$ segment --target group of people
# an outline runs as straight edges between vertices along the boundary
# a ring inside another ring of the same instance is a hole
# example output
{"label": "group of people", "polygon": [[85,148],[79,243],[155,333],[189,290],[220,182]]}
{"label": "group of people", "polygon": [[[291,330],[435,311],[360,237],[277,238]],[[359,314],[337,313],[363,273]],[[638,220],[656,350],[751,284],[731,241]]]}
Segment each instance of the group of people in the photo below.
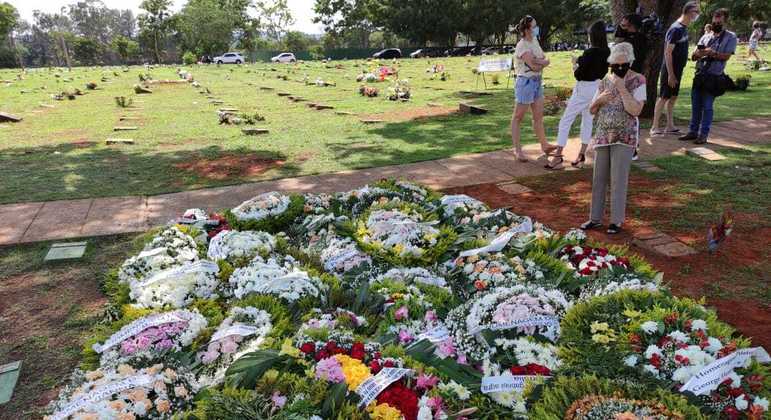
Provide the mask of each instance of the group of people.
{"label": "group of people", "polygon": [[[535,18],[526,15],[516,26],[520,38],[514,54],[516,72],[515,95],[516,101],[511,123],[511,135],[517,159],[522,162],[528,161],[522,150],[520,131],[523,119],[528,110],[532,113],[533,127],[543,153],[552,159],[544,167],[554,170],[563,168],[564,160],[563,154],[571,127],[577,116],[581,116],[581,148],[572,166],[579,167],[584,164],[588,147],[594,151],[594,162],[590,219],[580,226],[584,230],[601,228],[605,209],[606,193],[610,184],[610,218],[606,233],[618,234],[625,219],[628,179],[632,161],[636,158],[639,139],[639,116],[647,99],[646,80],[642,73],[647,49],[645,36],[642,32],[643,18],[631,13],[619,22],[614,45],[609,49],[605,22],[597,21],[588,29],[590,45],[581,56],[572,60],[576,83],[559,124],[556,146],[546,140],[543,119],[544,108],[543,71],[551,64],[538,43],[539,28]],[[696,63],[696,74],[691,92],[692,114],[688,132],[681,136],[679,140],[706,143],[712,121],[714,100],[724,92],[725,64],[736,51],[737,36],[726,29],[728,10],[720,9],[712,14],[711,30],[700,39],[691,57]],[[655,136],[680,133],[674,124],[672,112],[678,96],[683,70],[688,60],[689,41],[687,27],[699,18],[700,8],[698,1],[689,1],[683,7],[681,16],[666,32],[660,87],[651,134]],[[665,113],[667,122],[665,129],[659,129],[658,121]]]}

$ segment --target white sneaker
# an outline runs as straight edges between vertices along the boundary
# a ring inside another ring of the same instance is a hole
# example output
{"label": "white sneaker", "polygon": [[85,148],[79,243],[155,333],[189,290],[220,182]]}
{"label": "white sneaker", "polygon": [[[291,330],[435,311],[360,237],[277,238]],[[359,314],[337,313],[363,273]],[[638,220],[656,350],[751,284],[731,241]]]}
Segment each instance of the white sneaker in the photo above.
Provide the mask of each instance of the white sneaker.
{"label": "white sneaker", "polygon": [[635,149],[633,155],[632,160],[635,161],[639,160],[639,157],[637,149]]}

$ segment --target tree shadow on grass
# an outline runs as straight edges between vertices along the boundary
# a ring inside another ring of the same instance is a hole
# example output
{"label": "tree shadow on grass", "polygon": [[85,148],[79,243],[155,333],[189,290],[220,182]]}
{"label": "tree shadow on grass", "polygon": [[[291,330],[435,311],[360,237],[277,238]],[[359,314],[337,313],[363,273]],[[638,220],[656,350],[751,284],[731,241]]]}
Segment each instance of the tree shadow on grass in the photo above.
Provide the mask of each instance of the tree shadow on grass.
{"label": "tree shadow on grass", "polygon": [[[17,149],[0,153],[0,203],[7,203],[131,195],[151,195],[207,187],[228,185],[297,175],[300,170],[297,165],[289,162],[284,154],[270,151],[255,151],[244,148],[238,149],[225,149],[219,146],[212,146],[192,151],[147,152],[130,145],[85,148],[70,144],[61,144]],[[249,156],[268,162],[281,161],[281,165],[271,165],[267,170],[256,173],[246,173],[221,179],[213,179],[200,171],[183,169],[180,165],[200,160],[211,161],[219,158]]]}

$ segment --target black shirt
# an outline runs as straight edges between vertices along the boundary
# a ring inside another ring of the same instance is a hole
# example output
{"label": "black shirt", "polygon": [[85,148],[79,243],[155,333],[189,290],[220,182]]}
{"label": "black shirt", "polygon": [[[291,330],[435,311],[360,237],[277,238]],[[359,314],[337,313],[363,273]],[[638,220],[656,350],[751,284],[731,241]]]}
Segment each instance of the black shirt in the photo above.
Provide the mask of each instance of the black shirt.
{"label": "black shirt", "polygon": [[627,42],[633,46],[633,50],[635,57],[635,59],[630,68],[635,72],[643,74],[643,67],[647,53],[647,51],[645,35],[639,32],[624,32],[621,38],[617,33],[616,39],[616,43]]}
{"label": "black shirt", "polygon": [[676,72],[684,67],[688,60],[688,32],[687,27],[678,21],[675,21],[667,31],[665,37],[665,43],[674,45],[672,56],[673,62],[673,67]]}
{"label": "black shirt", "polygon": [[578,66],[574,72],[575,79],[579,81],[594,81],[604,78],[608,71],[608,64],[607,60],[611,51],[607,48],[600,48],[592,47],[588,49],[578,58],[577,62]]}

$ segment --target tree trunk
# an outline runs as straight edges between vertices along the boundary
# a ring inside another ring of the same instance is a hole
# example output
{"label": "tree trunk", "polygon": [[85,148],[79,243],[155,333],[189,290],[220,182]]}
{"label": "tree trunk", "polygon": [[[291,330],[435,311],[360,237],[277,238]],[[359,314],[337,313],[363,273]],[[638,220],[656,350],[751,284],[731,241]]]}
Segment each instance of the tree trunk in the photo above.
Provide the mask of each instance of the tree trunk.
{"label": "tree trunk", "polygon": [[[661,21],[662,30],[666,30],[678,17],[686,0],[642,0],[638,3],[634,0],[610,0],[611,12],[617,25],[625,14],[634,13],[639,6],[643,17],[655,12]],[[651,35],[647,37],[647,56],[643,67],[646,80],[647,99],[640,116],[644,118],[652,118],[657,96],[658,81],[663,60],[664,42],[664,33]]]}
{"label": "tree trunk", "polygon": [[160,55],[158,43],[158,34],[157,30],[155,31],[154,32],[154,53],[156,61],[156,64],[160,65],[161,63],[160,59]]}
{"label": "tree trunk", "polygon": [[19,67],[22,71],[24,70],[24,66],[23,61],[19,52],[17,48],[16,47],[15,41],[13,35],[13,31],[11,31],[8,35],[9,41],[9,45],[10,47],[14,52],[17,63]]}
{"label": "tree trunk", "polygon": [[62,34],[59,35],[59,36],[62,47],[62,52],[64,56],[65,62],[68,68],[68,71],[71,71],[71,63],[67,45]]}

